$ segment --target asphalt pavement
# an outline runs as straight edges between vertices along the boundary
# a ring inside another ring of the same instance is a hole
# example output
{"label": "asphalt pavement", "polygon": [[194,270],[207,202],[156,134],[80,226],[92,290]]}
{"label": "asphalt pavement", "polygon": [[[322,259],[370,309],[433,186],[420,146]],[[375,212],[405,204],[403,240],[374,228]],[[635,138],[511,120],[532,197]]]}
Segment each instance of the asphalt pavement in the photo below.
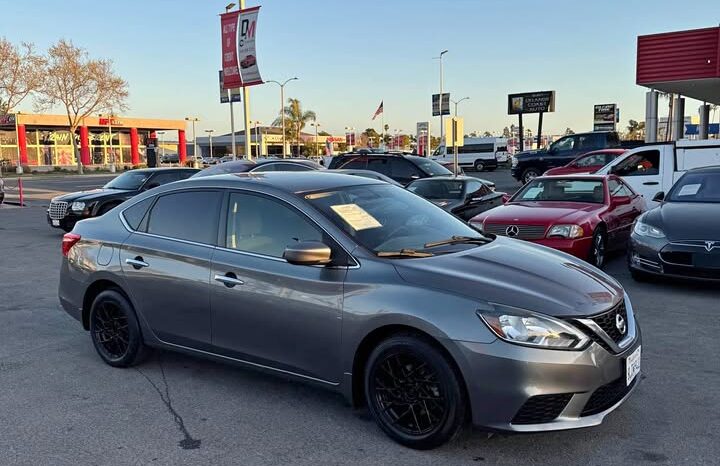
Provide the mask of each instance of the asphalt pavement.
{"label": "asphalt pavement", "polygon": [[643,333],[642,382],[629,400],[598,427],[572,431],[526,435],[492,435],[469,428],[453,443],[432,451],[413,451],[395,444],[382,433],[364,409],[350,409],[339,396],[311,385],[175,353],[157,351],[143,365],[132,369],[114,369],[102,363],[93,348],[89,335],[58,307],[57,294],[61,232],[46,225],[43,207],[0,208],[0,465],[154,464],[331,465],[446,465],[469,464],[508,465],[717,465],[720,454],[720,348],[717,286],[676,282],[636,283],[630,277],[620,256],[610,261],[605,270],[623,283],[635,307]]}

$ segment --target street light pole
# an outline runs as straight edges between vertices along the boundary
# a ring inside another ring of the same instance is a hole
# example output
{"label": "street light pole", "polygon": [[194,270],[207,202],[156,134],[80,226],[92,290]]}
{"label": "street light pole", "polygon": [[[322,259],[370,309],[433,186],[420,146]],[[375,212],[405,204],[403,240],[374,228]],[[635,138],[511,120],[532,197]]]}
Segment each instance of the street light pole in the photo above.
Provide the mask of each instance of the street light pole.
{"label": "street light pole", "polygon": [[314,126],[315,130],[315,149],[316,155],[319,155],[318,135],[318,127],[322,126],[319,123],[315,122],[314,122],[310,124],[312,125],[310,126]]}
{"label": "street light pole", "polygon": [[197,149],[197,145],[195,133],[195,123],[200,119],[196,117],[186,117],[185,120],[188,121],[192,122],[192,127],[193,149],[193,157],[195,162],[197,162],[197,158],[198,154]]}
{"label": "street light pole", "polygon": [[209,148],[210,158],[213,158],[213,152],[212,137],[212,133],[215,131],[212,129],[206,129],[205,132],[208,133],[209,137]]}
{"label": "street light pole", "polygon": [[464,101],[464,100],[468,100],[471,98],[467,97],[465,97],[457,101],[453,101],[451,98],[451,101],[454,105],[455,106],[454,111],[454,116],[457,117],[458,115],[458,104]]}
{"label": "street light pole", "polygon": [[287,83],[294,80],[298,80],[300,78],[294,77],[288,79],[281,83],[279,81],[273,80],[265,81],[268,83],[274,83],[280,86],[281,105],[280,109],[282,125],[282,157],[285,158],[286,142],[285,122],[284,101],[284,88]]}
{"label": "street light pole", "polygon": [[449,51],[447,50],[443,50],[438,57],[434,57],[439,59],[440,65],[440,92],[439,96],[440,130],[440,135],[441,143],[443,142],[444,138],[443,111],[442,113],[443,107],[443,82],[444,78],[443,69],[443,55]]}

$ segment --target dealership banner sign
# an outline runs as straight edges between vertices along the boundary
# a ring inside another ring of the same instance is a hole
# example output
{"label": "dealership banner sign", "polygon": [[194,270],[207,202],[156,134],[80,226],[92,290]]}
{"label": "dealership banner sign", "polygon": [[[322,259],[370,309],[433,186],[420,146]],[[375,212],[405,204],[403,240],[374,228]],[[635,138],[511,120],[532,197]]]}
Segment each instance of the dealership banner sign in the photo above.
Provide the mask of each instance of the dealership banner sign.
{"label": "dealership banner sign", "polygon": [[616,104],[599,104],[594,106],[593,127],[593,131],[616,131],[616,124],[619,118],[618,109]]}
{"label": "dealership banner sign", "polygon": [[442,103],[440,94],[432,94],[432,116],[450,115],[450,93],[442,93]]}
{"label": "dealership banner sign", "polygon": [[555,91],[538,91],[540,92],[521,93],[508,95],[508,114],[511,115],[515,114],[536,113],[554,112],[555,102]]}
{"label": "dealership banner sign", "polygon": [[256,45],[257,20],[260,6],[221,14],[222,65],[223,79],[223,89],[230,89],[255,85],[263,83],[257,63]]}

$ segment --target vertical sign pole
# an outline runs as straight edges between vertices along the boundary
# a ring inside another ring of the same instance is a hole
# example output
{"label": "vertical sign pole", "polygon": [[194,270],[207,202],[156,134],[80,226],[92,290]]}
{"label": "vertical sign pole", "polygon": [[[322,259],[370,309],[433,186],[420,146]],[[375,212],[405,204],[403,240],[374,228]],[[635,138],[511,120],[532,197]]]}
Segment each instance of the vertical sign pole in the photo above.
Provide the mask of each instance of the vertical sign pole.
{"label": "vertical sign pole", "polygon": [[542,124],[543,122],[543,112],[540,112],[539,115],[538,129],[537,140],[537,149],[540,149],[541,145]]}
{"label": "vertical sign pole", "polygon": [[234,110],[232,98],[232,91],[229,91],[230,120],[231,128],[231,148],[233,156],[234,161],[237,157],[236,142],[236,138],[234,122]]}
{"label": "vertical sign pole", "polygon": [[[249,94],[249,88],[243,85],[243,102],[244,118],[245,138],[245,142],[244,146],[245,156],[250,160],[252,159],[250,151],[250,117]],[[245,9],[245,0],[239,0],[239,6],[240,10]]]}
{"label": "vertical sign pole", "polygon": [[522,113],[518,113],[519,121],[518,136],[519,148],[520,152],[524,152],[524,131],[523,124]]}
{"label": "vertical sign pole", "polygon": [[457,118],[452,118],[452,136],[454,156],[454,173],[456,177],[458,173],[458,150],[457,141],[458,137],[457,132]]}

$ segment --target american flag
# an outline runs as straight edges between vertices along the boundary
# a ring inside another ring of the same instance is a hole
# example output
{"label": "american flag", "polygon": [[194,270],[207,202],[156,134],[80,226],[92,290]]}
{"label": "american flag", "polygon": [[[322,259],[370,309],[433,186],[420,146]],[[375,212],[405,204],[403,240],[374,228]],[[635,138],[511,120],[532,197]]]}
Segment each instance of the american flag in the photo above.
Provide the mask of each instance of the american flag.
{"label": "american flag", "polygon": [[373,117],[372,116],[372,120],[376,120],[374,119],[379,115],[383,113],[383,101],[381,101],[381,102]]}

